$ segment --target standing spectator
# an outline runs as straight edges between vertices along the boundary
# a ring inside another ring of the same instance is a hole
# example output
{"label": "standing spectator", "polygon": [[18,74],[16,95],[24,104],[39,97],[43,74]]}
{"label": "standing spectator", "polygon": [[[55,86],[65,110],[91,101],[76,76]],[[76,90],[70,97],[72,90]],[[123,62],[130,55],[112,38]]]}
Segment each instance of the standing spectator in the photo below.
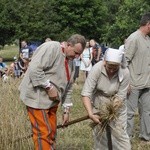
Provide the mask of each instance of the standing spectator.
{"label": "standing spectator", "polygon": [[20,57],[24,63],[25,68],[27,69],[28,67],[28,65],[30,61],[33,54],[33,52],[32,48],[28,46],[26,41],[22,41],[21,43],[20,56]]}
{"label": "standing spectator", "polygon": [[42,43],[35,52],[33,56],[29,66],[19,87],[20,93],[20,97],[21,99],[27,107],[27,110],[32,127],[33,135],[33,139],[35,146],[35,150],[52,150],[56,149],[55,144],[57,120],[56,114],[59,102],[63,105],[64,110],[63,115],[63,124],[69,121],[69,115],[70,107],[72,104],[71,99],[72,85],[72,81],[74,73],[73,59],[79,56],[83,51],[86,45],[85,38],[79,34],[75,34],[70,37],[64,44],[62,48],[60,43],[55,41]]}
{"label": "standing spectator", "polygon": [[127,116],[126,97],[127,91],[129,84],[129,71],[127,68],[123,68],[121,64],[122,60],[122,52],[116,49],[108,48],[105,53],[104,60],[99,62],[93,66],[93,67],[88,76],[86,80],[81,94],[82,96],[83,103],[88,113],[89,117],[92,121],[96,123],[96,125],[93,129],[94,146],[94,150],[107,150],[108,148],[108,140],[105,132],[101,134],[99,133],[101,129],[100,127],[101,121],[101,116],[99,115],[94,114],[94,113],[99,112],[101,112],[101,107],[106,104],[110,102],[112,97],[116,96],[120,98],[116,99],[115,105],[119,106],[120,104],[119,114],[118,118],[110,122],[111,131],[112,143],[113,150],[131,150],[130,141],[129,142],[129,137],[126,130],[127,122]]}
{"label": "standing spectator", "polygon": [[139,29],[130,35],[127,39],[125,45],[125,52],[126,60],[127,60],[130,73],[130,77],[131,79],[127,104],[128,108],[128,122],[127,127],[129,136],[133,138],[134,118],[134,114],[138,107],[140,96],[143,100],[145,104],[140,103],[140,111],[140,121],[142,121],[140,128],[140,136],[141,140],[143,140],[150,141],[150,125],[149,127],[150,119],[150,94],[148,98],[148,96],[143,96],[149,94],[150,84],[150,37],[147,35],[150,34],[150,13],[147,13],[142,16]]}
{"label": "standing spectator", "polygon": [[80,63],[81,65],[80,57],[78,57],[74,59],[75,66],[75,70],[74,77],[73,76],[74,82],[75,84],[79,82],[75,81],[78,79],[79,75]]}
{"label": "standing spectator", "polygon": [[92,57],[92,50],[89,46],[89,42],[86,42],[86,46],[82,54],[81,55],[81,61],[80,70],[84,71],[85,73],[85,79],[88,75],[88,74],[92,67],[92,63],[91,63],[93,55]]}
{"label": "standing spectator", "polygon": [[92,65],[95,65],[98,61],[102,60],[103,55],[102,52],[101,46],[93,39],[90,40],[90,45],[92,48],[93,57],[92,60]]}

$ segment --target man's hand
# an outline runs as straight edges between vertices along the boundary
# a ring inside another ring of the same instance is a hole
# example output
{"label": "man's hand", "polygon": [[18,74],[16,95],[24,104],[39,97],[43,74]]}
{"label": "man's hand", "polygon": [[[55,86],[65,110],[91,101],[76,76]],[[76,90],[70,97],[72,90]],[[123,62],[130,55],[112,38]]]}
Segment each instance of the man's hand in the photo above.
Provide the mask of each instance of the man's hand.
{"label": "man's hand", "polygon": [[64,107],[62,119],[63,120],[62,125],[66,126],[64,125],[69,122],[69,119],[70,107]]}
{"label": "man's hand", "polygon": [[62,125],[66,126],[64,125],[69,122],[69,113],[63,113],[62,120]]}
{"label": "man's hand", "polygon": [[48,89],[46,89],[48,95],[51,101],[52,100],[53,101],[58,100],[58,92],[55,86],[53,85]]}

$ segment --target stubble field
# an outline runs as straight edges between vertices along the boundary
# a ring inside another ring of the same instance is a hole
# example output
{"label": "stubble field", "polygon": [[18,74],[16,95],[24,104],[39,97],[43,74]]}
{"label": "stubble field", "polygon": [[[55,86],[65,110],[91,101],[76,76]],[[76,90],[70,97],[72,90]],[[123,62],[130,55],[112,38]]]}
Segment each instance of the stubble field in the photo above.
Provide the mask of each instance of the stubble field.
{"label": "stubble field", "polygon": [[[19,80],[15,80],[10,78],[8,82],[7,83],[3,83],[0,78],[0,115],[0,150],[33,150],[33,144],[31,136],[30,137],[31,133],[30,123],[27,116],[26,112],[26,108],[19,98],[18,86],[20,82],[20,78]],[[69,126],[66,128],[62,129],[58,129],[56,141],[57,141],[57,150],[92,150],[93,141],[92,136],[92,130],[89,125],[90,121],[91,120],[87,120]],[[71,120],[73,120],[87,115],[82,103],[80,94],[84,82],[83,75],[81,72],[80,75],[77,85],[74,85],[73,97],[73,101],[74,105],[71,110],[70,119]],[[135,118],[136,125],[135,126],[135,138],[131,141],[132,143],[132,150],[150,150],[150,145],[141,143],[138,137],[139,130],[138,121],[139,123],[138,117],[138,113]],[[59,107],[57,115],[58,117],[58,124],[61,124],[62,118],[62,116],[61,107]]]}

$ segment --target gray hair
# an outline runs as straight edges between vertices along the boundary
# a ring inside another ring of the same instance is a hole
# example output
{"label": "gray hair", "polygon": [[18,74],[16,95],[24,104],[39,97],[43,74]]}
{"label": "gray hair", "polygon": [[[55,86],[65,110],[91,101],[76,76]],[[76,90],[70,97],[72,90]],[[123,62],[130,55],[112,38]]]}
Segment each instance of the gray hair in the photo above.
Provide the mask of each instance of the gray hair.
{"label": "gray hair", "polygon": [[80,43],[82,45],[82,49],[84,49],[86,45],[86,41],[85,37],[79,34],[75,34],[71,36],[67,41],[67,42],[72,44],[74,46],[76,44]]}
{"label": "gray hair", "polygon": [[144,14],[141,19],[140,24],[140,26],[144,26],[149,22],[150,24],[150,12],[145,14]]}

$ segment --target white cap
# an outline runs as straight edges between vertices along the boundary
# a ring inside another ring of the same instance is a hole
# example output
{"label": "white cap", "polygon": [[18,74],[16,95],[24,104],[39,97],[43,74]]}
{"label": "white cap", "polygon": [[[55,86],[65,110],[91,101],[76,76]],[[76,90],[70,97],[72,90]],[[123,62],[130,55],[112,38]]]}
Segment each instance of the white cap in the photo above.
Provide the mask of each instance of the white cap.
{"label": "white cap", "polygon": [[122,61],[123,56],[123,52],[118,50],[119,49],[108,48],[105,53],[105,55],[104,59],[107,61],[118,63],[121,63]]}

